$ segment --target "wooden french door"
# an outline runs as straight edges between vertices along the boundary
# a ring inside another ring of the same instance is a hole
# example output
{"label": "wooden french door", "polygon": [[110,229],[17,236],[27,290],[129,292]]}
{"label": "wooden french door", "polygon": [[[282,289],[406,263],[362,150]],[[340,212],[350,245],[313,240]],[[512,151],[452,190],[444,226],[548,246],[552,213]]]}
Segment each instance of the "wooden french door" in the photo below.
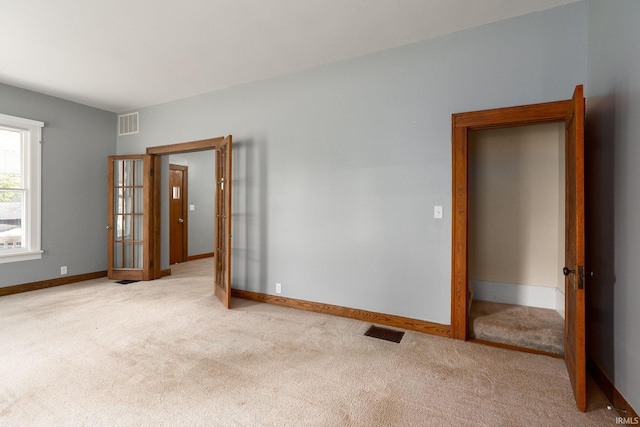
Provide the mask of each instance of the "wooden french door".
{"label": "wooden french door", "polygon": [[185,166],[170,164],[169,169],[169,230],[170,248],[169,252],[170,264],[174,264],[183,262],[187,260],[188,239],[187,241],[188,221],[187,191],[188,189],[188,168]]}
{"label": "wooden french door", "polygon": [[565,181],[566,192],[565,267],[565,358],[578,409],[586,411],[586,358],[585,335],[585,273],[584,180],[584,104],[583,85],[575,87],[573,99],[546,103],[453,114],[452,119],[452,167],[453,171],[452,232],[451,336],[457,339],[468,340],[468,319],[470,300],[468,289],[468,228],[469,224],[468,145],[468,131],[561,122],[565,123],[566,174]]}
{"label": "wooden french door", "polygon": [[130,156],[109,156],[108,161],[108,217],[107,221],[108,243],[108,278],[114,280],[150,280],[152,275],[150,258],[151,240],[151,220],[150,216],[152,180],[151,158],[147,155],[132,155]]}
{"label": "wooden french door", "polygon": [[214,236],[215,241],[214,282],[215,294],[227,308],[231,308],[231,258],[232,226],[232,140],[231,136],[227,136],[216,149],[215,173],[216,187],[215,191]]}
{"label": "wooden french door", "polygon": [[577,86],[567,112],[565,122],[566,130],[565,134],[566,164],[566,198],[565,213],[566,217],[565,254],[565,266],[563,270],[565,278],[565,360],[578,407],[582,411],[586,411],[586,357],[585,334],[585,233],[584,200],[584,106],[583,86]]}

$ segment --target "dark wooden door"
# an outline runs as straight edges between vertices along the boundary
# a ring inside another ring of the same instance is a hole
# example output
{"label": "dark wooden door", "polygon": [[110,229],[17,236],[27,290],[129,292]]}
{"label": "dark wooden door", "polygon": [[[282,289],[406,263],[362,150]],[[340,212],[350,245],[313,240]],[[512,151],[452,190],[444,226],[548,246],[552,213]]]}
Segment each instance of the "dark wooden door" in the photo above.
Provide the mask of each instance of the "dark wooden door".
{"label": "dark wooden door", "polygon": [[231,308],[231,271],[232,215],[232,137],[228,135],[216,149],[216,156],[215,165],[216,169],[215,210],[214,214],[215,220],[214,228],[215,254],[214,286],[216,295],[227,308]]}
{"label": "dark wooden door", "polygon": [[568,109],[565,122],[566,126],[565,142],[566,146],[566,205],[565,266],[564,270],[565,278],[565,360],[578,408],[582,411],[586,411],[586,357],[585,334],[585,245],[584,190],[584,105],[583,86],[576,87],[573,97]]}
{"label": "dark wooden door", "polygon": [[187,234],[188,230],[187,205],[187,166],[170,165],[169,184],[169,198],[170,236],[170,264],[174,264],[186,261],[187,257]]}
{"label": "dark wooden door", "polygon": [[108,245],[108,278],[114,280],[153,280],[153,273],[150,254],[151,250],[151,231],[152,221],[150,213],[152,200],[153,176],[151,165],[151,157],[147,155],[133,155],[129,156],[109,156],[108,161],[108,215],[107,219]]}

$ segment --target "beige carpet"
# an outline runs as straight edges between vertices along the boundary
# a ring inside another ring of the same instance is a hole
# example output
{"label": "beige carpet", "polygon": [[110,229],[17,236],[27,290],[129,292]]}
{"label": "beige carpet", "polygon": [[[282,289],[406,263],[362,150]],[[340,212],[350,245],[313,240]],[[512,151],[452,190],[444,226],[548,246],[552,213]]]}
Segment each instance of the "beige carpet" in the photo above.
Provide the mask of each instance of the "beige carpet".
{"label": "beige carpet", "polygon": [[470,335],[474,338],[544,351],[561,355],[564,355],[564,320],[555,310],[477,300],[473,300],[470,312]]}
{"label": "beige carpet", "polygon": [[607,402],[596,387],[590,387],[589,412],[583,414],[576,410],[563,360],[430,336],[408,331],[399,345],[364,336],[368,323],[234,299],[235,309],[226,311],[212,294],[210,258],[173,266],[174,275],[156,281],[121,285],[105,280],[96,280],[0,298],[0,425],[5,426],[495,426],[615,426],[615,416],[604,409]]}

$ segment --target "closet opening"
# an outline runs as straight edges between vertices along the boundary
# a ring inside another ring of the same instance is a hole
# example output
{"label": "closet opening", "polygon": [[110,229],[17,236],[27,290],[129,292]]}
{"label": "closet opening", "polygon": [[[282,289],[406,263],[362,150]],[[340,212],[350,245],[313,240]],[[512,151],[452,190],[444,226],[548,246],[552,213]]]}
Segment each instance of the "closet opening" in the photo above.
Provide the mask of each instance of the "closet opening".
{"label": "closet opening", "polygon": [[468,239],[468,273],[470,300],[468,323],[469,339],[528,349],[562,357],[564,353],[564,294],[565,278],[561,271],[564,265],[565,238],[565,123],[547,123],[534,125],[469,131],[468,136]]}

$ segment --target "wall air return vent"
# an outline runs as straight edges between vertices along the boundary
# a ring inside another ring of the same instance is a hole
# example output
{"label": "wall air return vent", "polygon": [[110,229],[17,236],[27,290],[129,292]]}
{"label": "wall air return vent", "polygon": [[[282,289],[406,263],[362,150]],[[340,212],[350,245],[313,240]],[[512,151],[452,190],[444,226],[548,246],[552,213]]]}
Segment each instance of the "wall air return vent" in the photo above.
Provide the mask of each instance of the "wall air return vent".
{"label": "wall air return vent", "polygon": [[137,112],[127,114],[118,116],[118,136],[121,136],[139,133],[139,113]]}

